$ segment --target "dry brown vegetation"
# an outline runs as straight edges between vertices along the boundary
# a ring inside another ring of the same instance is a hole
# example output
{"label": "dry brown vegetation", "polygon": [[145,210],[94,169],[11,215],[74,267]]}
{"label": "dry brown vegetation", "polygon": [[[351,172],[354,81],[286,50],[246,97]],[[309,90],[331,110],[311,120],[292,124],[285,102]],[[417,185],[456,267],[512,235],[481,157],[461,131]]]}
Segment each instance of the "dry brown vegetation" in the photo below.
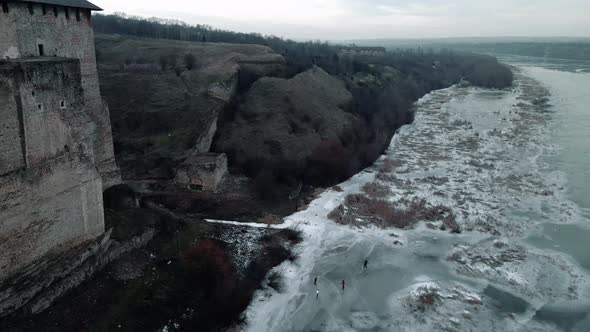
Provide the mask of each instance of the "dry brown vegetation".
{"label": "dry brown vegetation", "polygon": [[282,222],[281,218],[273,214],[268,214],[267,212],[259,221],[259,222],[265,224],[269,227],[272,225],[274,225],[282,223]]}
{"label": "dry brown vegetation", "polygon": [[341,192],[345,191],[338,185],[336,185],[332,187],[332,191],[333,190],[337,192]]}
{"label": "dry brown vegetation", "polygon": [[361,226],[371,224],[384,228],[392,227],[403,228],[411,227],[420,221],[442,221],[441,230],[449,230],[457,234],[461,231],[450,208],[440,205],[433,206],[429,204],[424,200],[402,200],[396,203],[378,198],[370,197],[360,194],[346,196],[345,202],[332,211],[328,216],[331,219],[340,224]]}
{"label": "dry brown vegetation", "polygon": [[423,286],[418,289],[419,294],[416,305],[417,305],[417,309],[423,312],[430,307],[434,305],[436,301],[440,299],[440,295],[438,289],[429,287],[427,286]]}
{"label": "dry brown vegetation", "polygon": [[396,179],[395,175],[391,174],[389,174],[386,172],[378,172],[376,176],[376,179],[382,181],[388,182],[392,182]]}
{"label": "dry brown vegetation", "polygon": [[404,180],[395,176],[394,174],[380,172],[376,174],[376,179],[380,181],[387,182],[390,186],[394,186],[398,189],[407,189],[412,186],[412,182],[409,180]]}
{"label": "dry brown vegetation", "polygon": [[421,181],[423,182],[432,184],[436,186],[440,186],[449,182],[449,178],[448,177],[444,177],[428,176],[429,177],[422,178]]}
{"label": "dry brown vegetation", "polygon": [[390,191],[389,187],[379,182],[370,182],[365,184],[362,188],[363,192],[365,192],[369,197],[374,198],[385,198],[389,195],[391,191]]}
{"label": "dry brown vegetation", "polygon": [[452,122],[451,125],[459,127],[462,126],[468,127],[472,126],[471,122],[464,120],[456,120]]}
{"label": "dry brown vegetation", "polygon": [[392,159],[386,159],[383,163],[380,169],[381,172],[390,173],[394,171],[397,167],[401,166],[401,161]]}

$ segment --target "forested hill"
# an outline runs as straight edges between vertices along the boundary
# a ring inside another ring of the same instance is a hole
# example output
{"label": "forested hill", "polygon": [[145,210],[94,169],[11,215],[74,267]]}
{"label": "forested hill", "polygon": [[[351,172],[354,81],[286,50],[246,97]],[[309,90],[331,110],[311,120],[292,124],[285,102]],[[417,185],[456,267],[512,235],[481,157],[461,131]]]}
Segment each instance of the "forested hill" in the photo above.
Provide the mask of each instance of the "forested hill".
{"label": "forested hill", "polygon": [[[181,21],[157,18],[145,18],[129,16],[124,14],[110,15],[99,15],[94,15],[94,28],[97,33],[130,35],[141,37],[201,42],[217,42],[243,44],[256,44],[268,46],[286,58],[293,75],[317,65],[331,74],[336,75],[348,74],[367,70],[367,59],[356,59],[343,66],[341,56],[341,46],[318,41],[312,42],[298,42],[273,36],[266,36],[256,33],[243,33],[219,29],[206,25],[189,25]],[[371,58],[371,63],[375,61],[394,66],[402,71],[413,71],[414,75],[424,66],[430,67],[435,62],[446,64],[453,64],[453,77],[448,78],[449,81],[456,81],[456,75],[460,75],[470,79],[472,84],[490,87],[503,88],[512,84],[512,74],[507,68],[500,66],[494,58],[467,53],[457,54],[447,50],[443,50],[435,53],[418,50],[400,50],[392,51],[379,59]],[[429,87],[425,90],[430,91],[433,87]]]}
{"label": "forested hill", "polygon": [[118,13],[114,15],[105,15],[97,14],[93,16],[93,23],[95,31],[99,33],[112,34],[121,34],[160,39],[169,39],[187,41],[212,42],[221,42],[243,44],[257,44],[266,45],[272,37],[266,37],[260,34],[252,33],[242,33],[213,28],[207,25],[189,25],[182,21],[176,20],[157,18],[145,18],[125,15],[127,14]]}

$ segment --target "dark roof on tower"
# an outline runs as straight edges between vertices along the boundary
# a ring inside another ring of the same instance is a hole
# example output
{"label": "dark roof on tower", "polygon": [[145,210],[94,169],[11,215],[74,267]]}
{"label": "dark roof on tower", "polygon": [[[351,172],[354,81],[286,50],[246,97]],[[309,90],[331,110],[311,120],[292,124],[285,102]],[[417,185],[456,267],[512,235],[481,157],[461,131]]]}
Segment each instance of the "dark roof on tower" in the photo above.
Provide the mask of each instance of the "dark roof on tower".
{"label": "dark roof on tower", "polygon": [[70,7],[79,8],[83,8],[98,11],[102,11],[101,8],[85,0],[18,0],[24,2],[31,2],[49,4]]}

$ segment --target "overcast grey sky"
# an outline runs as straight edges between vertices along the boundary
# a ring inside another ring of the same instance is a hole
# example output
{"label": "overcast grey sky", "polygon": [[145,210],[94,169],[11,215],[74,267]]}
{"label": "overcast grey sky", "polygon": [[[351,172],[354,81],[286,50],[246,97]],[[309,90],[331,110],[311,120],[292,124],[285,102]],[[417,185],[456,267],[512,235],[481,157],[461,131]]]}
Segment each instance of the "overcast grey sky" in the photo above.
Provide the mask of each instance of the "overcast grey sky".
{"label": "overcast grey sky", "polygon": [[106,13],[123,12],[129,14],[149,17],[153,16],[178,19],[193,24],[208,24],[216,27],[245,32],[257,32],[299,39],[348,39],[371,38],[413,38],[482,36],[486,37],[503,36],[590,36],[590,0],[378,0],[173,0],[89,0],[104,9]]}

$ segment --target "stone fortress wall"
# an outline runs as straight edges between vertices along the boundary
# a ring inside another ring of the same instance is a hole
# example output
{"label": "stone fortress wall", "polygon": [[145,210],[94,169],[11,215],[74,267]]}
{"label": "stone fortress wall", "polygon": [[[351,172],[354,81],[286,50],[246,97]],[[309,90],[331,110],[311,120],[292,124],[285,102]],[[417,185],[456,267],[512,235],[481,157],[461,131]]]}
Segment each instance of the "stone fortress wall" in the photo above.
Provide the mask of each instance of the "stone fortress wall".
{"label": "stone fortress wall", "polygon": [[120,182],[120,176],[115,162],[108,106],[103,102],[100,92],[95,53],[94,40],[94,35],[90,10],[28,2],[13,2],[8,2],[8,13],[0,12],[0,45],[0,57],[4,59],[25,58],[42,56],[80,59],[81,81],[87,112],[96,129],[92,138],[95,161],[106,187]]}
{"label": "stone fortress wall", "polygon": [[40,58],[0,61],[0,80],[2,88],[0,98],[1,112],[8,125],[0,130],[0,143],[3,150],[0,167],[0,277],[10,275],[49,252],[71,247],[98,236],[104,232],[104,223],[102,201],[102,181],[93,161],[92,142],[87,138],[94,128],[86,112],[81,83],[79,62],[74,59],[53,58],[49,60]]}
{"label": "stone fortress wall", "polygon": [[[44,260],[99,237],[105,233],[102,190],[121,180],[114,158],[108,110],[100,95],[94,50],[94,41],[90,10],[71,8],[66,7],[23,1],[0,1],[0,130],[0,296],[0,316],[16,309],[14,299],[20,298],[2,284],[18,275],[22,276],[44,265]],[[17,302],[27,303],[22,296]]]}

